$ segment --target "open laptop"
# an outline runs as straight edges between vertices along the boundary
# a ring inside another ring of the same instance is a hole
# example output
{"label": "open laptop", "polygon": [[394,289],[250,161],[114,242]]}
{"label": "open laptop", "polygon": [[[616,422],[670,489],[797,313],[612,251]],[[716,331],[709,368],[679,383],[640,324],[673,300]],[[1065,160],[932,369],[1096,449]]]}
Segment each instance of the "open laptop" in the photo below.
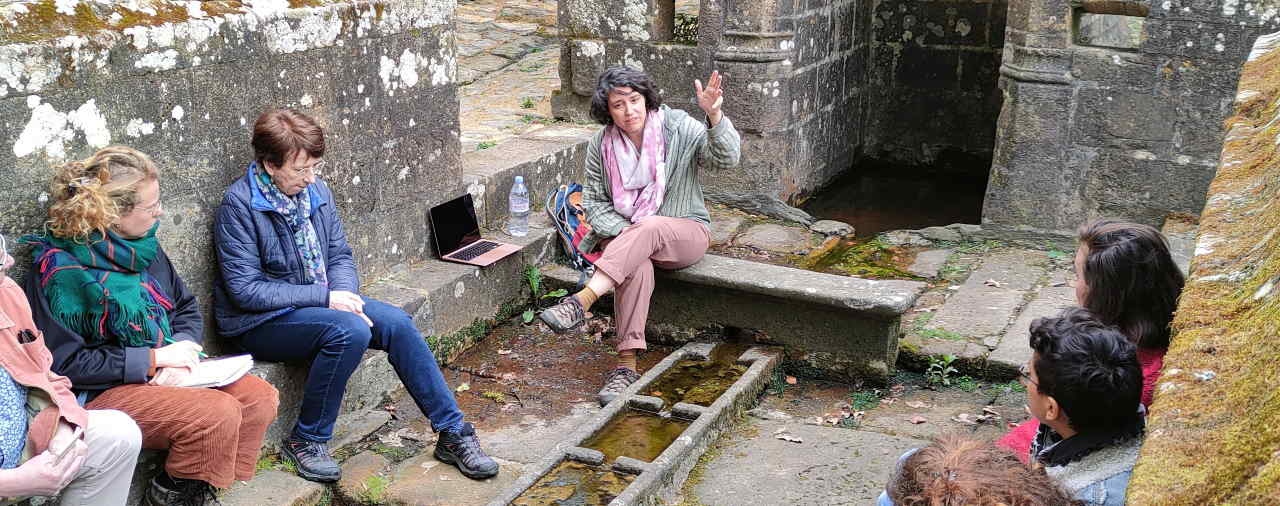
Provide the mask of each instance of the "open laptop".
{"label": "open laptop", "polygon": [[520,246],[482,239],[471,195],[468,193],[430,209],[428,218],[431,234],[437,253],[443,260],[480,266],[488,266],[509,255],[520,251]]}

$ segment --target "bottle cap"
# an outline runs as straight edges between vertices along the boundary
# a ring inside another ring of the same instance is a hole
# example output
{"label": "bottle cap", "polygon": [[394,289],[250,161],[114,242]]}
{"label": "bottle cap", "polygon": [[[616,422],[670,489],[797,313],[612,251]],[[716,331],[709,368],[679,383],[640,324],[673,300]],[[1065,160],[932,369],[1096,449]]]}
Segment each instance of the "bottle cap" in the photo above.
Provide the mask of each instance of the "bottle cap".
{"label": "bottle cap", "polygon": [[523,176],[518,175],[514,177],[514,182],[517,184],[523,184],[524,181]]}

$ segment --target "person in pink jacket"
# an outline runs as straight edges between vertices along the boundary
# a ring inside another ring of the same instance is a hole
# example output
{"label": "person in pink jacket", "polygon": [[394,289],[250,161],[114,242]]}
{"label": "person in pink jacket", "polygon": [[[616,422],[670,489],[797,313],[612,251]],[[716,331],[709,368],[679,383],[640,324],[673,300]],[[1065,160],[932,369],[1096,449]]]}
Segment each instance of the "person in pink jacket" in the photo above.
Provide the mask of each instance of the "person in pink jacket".
{"label": "person in pink jacket", "polygon": [[141,446],[141,434],[135,422],[121,411],[86,411],[77,401],[68,379],[51,371],[52,357],[32,319],[30,307],[23,291],[6,273],[14,259],[7,254],[4,236],[0,236],[0,500],[37,496],[59,496],[60,504],[124,505],[127,500],[132,476]]}
{"label": "person in pink jacket", "polygon": [[[1153,400],[1154,388],[1159,378],[1171,335],[1170,323],[1185,281],[1183,273],[1173,260],[1166,240],[1155,228],[1146,225],[1108,220],[1095,220],[1080,227],[1077,238],[1078,246],[1074,261],[1076,275],[1075,292],[1077,303],[1088,310],[1104,323],[1117,327],[1137,349],[1137,357],[1144,377],[1141,399],[1142,406],[1149,406]],[[1024,461],[1028,461],[1031,444],[1039,428],[1037,420],[1033,418],[1013,429],[996,443],[1013,451]]]}

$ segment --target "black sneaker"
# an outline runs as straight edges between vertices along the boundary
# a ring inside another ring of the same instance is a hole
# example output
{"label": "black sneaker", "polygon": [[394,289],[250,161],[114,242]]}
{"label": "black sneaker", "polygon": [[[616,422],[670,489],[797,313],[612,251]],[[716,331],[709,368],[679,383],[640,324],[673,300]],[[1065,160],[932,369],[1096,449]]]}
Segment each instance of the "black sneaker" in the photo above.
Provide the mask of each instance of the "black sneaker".
{"label": "black sneaker", "polygon": [[540,313],[539,318],[549,326],[555,333],[561,333],[581,325],[585,320],[585,312],[581,304],[575,296],[571,295],[561,299],[557,304],[546,309]]}
{"label": "black sneaker", "polygon": [[281,455],[284,460],[294,465],[299,476],[310,481],[323,482],[334,482],[339,480],[341,476],[341,469],[339,465],[330,455],[326,444],[322,442],[313,442],[290,436],[283,441]]}
{"label": "black sneaker", "polygon": [[598,394],[598,402],[602,408],[617,398],[620,393],[640,378],[638,373],[626,367],[618,367],[607,373],[605,377],[605,384]]}
{"label": "black sneaker", "polygon": [[457,466],[461,473],[471,479],[486,479],[497,475],[499,470],[498,464],[484,453],[475,434],[474,427],[469,423],[464,423],[462,429],[456,432],[441,431],[438,437],[438,441],[434,453],[434,457],[441,462]]}
{"label": "black sneaker", "polygon": [[210,504],[221,504],[217,498],[214,487],[203,481],[189,479],[173,478],[163,471],[152,479],[142,501],[144,506],[202,506]]}

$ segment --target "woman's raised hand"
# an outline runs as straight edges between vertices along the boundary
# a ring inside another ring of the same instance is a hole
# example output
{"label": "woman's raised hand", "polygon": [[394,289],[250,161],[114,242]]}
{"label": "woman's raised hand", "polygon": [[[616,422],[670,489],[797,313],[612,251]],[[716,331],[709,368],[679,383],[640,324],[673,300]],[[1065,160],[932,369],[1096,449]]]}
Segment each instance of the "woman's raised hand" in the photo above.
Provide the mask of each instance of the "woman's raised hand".
{"label": "woman's raised hand", "polygon": [[705,112],[712,126],[718,125],[722,115],[721,108],[723,100],[723,79],[717,70],[712,72],[705,89],[700,80],[695,80],[695,87],[698,104],[701,109]]}
{"label": "woman's raised hand", "polygon": [[359,295],[349,291],[338,290],[330,291],[329,298],[329,308],[337,310],[350,312],[359,315],[370,327],[374,326],[372,322],[363,312],[364,301]]}

